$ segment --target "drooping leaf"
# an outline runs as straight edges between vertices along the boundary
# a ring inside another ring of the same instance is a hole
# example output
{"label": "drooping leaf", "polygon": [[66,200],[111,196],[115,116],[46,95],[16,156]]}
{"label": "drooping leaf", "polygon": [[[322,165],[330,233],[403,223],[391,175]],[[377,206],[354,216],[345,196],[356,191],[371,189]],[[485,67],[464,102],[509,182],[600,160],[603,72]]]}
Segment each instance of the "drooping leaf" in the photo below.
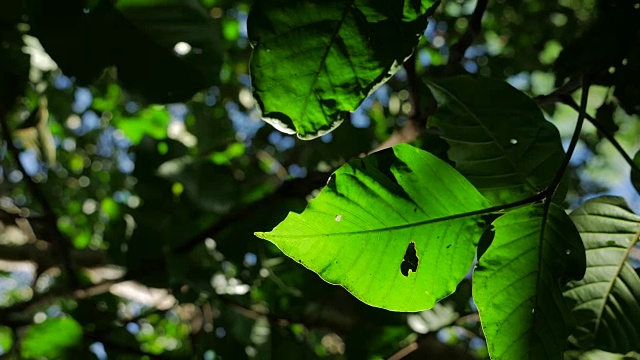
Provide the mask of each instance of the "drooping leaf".
{"label": "drooping leaf", "polygon": [[567,325],[571,317],[571,313],[562,296],[561,285],[572,279],[581,279],[585,270],[585,254],[578,232],[568,216],[559,208],[552,204],[535,204],[527,207],[508,212],[494,222],[495,236],[492,243],[480,259],[473,276],[473,297],[478,308],[490,355],[495,359],[561,359],[566,346],[568,331]]}
{"label": "drooping leaf", "polygon": [[599,197],[585,203],[570,215],[580,233],[586,249],[587,259],[587,269],[584,279],[569,283],[563,295],[570,300],[577,322],[572,338],[581,347],[585,349],[597,348],[602,350],[619,353],[640,349],[640,278],[628,261],[628,256],[638,239],[640,228],[640,218],[629,209],[624,199],[615,197]]}
{"label": "drooping leaf", "polygon": [[255,2],[248,20],[249,37],[255,47],[251,62],[251,72],[255,96],[266,120],[279,129],[306,139],[314,138],[332,130],[340,124],[348,113],[354,111],[373,90],[391,76],[410,54],[427,24],[427,17],[435,8],[436,1],[428,0],[417,1],[355,0],[275,0]]}
{"label": "drooping leaf", "polygon": [[82,338],[82,326],[72,318],[50,318],[39,324],[31,326],[27,331],[21,342],[21,353],[23,357],[27,359],[36,358],[44,358],[51,359],[64,358],[65,353],[74,347],[80,345]]}
{"label": "drooping leaf", "polygon": [[438,103],[438,109],[430,121],[429,125],[438,127],[442,132],[442,137],[450,144],[449,157],[456,163],[456,169],[466,177],[494,204],[503,204],[522,199],[534,194],[546,188],[553,178],[562,161],[564,153],[558,131],[555,126],[545,120],[543,114],[531,99],[505,82],[493,79],[467,76],[460,76],[426,81],[433,93]]}
{"label": "drooping leaf", "polygon": [[317,273],[327,282],[342,285],[359,299],[370,305],[396,311],[416,311],[431,308],[439,300],[452,293],[468,271],[473,261],[476,245],[485,227],[480,214],[466,214],[488,207],[488,203],[468,181],[447,164],[429,153],[405,144],[401,144],[361,159],[352,160],[337,171],[328,184],[302,214],[290,213],[286,219],[270,232],[255,235],[272,242],[287,255]]}

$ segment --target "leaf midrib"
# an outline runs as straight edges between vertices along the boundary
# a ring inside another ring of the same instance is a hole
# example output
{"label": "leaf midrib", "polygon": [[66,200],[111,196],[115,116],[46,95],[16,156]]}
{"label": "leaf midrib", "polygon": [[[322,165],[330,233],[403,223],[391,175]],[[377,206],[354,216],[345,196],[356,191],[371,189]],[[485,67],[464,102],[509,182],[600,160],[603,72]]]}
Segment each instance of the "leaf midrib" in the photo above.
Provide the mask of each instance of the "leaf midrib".
{"label": "leaf midrib", "polygon": [[[542,216],[542,220],[540,226],[540,231],[538,239],[538,271],[537,275],[534,308],[535,309],[532,315],[532,325],[531,329],[535,330],[536,319],[542,311],[539,301],[541,297],[539,293],[542,280],[542,267],[544,266],[543,253],[543,249],[548,219],[552,204],[550,200],[543,203]],[[533,331],[534,336],[529,339],[532,343],[538,337],[536,332]],[[530,343],[530,348],[533,349],[535,344]],[[540,340],[539,341],[544,349],[544,343]]]}
{"label": "leaf midrib", "polygon": [[[490,207],[468,212],[456,214],[410,223],[381,228],[344,232],[339,232],[323,234],[317,234],[313,236],[306,234],[299,235],[291,234],[282,235],[289,239],[324,237],[355,235],[367,234],[381,232],[386,232],[411,228],[441,222],[454,220],[471,216],[487,214],[495,210],[495,207]],[[263,235],[270,234],[267,232],[256,232],[255,235],[262,238],[269,239]]]}
{"label": "leaf midrib", "polygon": [[354,4],[356,0],[350,0],[345,6],[341,17],[334,31],[331,36],[330,40],[322,57],[320,61],[318,69],[315,73],[308,92],[301,110],[300,118],[302,118],[306,112],[309,102],[314,93],[314,89],[317,83],[319,76],[323,69],[325,65],[331,49],[333,47],[339,32],[345,21],[348,13]]}

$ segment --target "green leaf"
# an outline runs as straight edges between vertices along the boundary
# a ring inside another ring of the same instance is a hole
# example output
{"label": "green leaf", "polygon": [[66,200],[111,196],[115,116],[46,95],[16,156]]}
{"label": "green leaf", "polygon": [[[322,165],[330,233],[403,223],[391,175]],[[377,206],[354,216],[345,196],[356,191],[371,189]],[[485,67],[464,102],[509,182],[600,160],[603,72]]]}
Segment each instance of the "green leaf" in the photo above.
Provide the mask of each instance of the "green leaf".
{"label": "green leaf", "polygon": [[583,280],[570,282],[564,294],[571,302],[578,323],[573,333],[573,338],[578,345],[585,349],[596,348],[612,352],[623,353],[633,350],[640,350],[640,279],[627,259],[638,240],[640,225],[640,218],[629,209],[624,199],[615,197],[601,197],[588,201],[570,215],[582,237],[587,253],[587,270]]}
{"label": "green leaf", "polygon": [[155,106],[153,107],[148,107],[141,111],[136,116],[127,117],[118,115],[113,118],[113,122],[116,127],[123,132],[126,137],[130,140],[133,145],[138,145],[146,134],[155,139],[163,139],[167,137],[167,128],[170,122],[171,117],[167,109],[162,106]]}
{"label": "green leaf", "polygon": [[368,95],[391,76],[411,53],[427,23],[427,17],[435,8],[436,1],[425,0],[421,1],[351,0],[273,0],[255,2],[248,20],[249,37],[254,47],[251,63],[251,72],[255,96],[266,120],[280,130],[292,134],[297,133],[301,139],[312,139],[335,129],[345,118],[349,112],[353,112]]}
{"label": "green leaf", "polygon": [[13,337],[13,332],[11,328],[4,326],[0,326],[0,355],[4,355],[10,351],[12,347],[14,342]]}
{"label": "green leaf", "polygon": [[466,76],[455,77],[426,81],[440,106],[428,124],[440,128],[443,137],[450,145],[449,156],[456,164],[456,169],[466,177],[494,204],[503,204],[519,200],[545,189],[553,178],[562,161],[564,153],[559,134],[555,126],[545,120],[543,114],[533,101],[524,94],[502,81],[485,78]]}
{"label": "green leaf", "polygon": [[80,344],[82,339],[82,326],[72,318],[50,318],[39,324],[29,327],[21,343],[22,348],[21,353],[24,358],[45,358],[49,359],[64,358],[65,353],[74,347]]}
{"label": "green leaf", "polygon": [[571,317],[571,311],[564,302],[560,286],[570,279],[578,279],[583,276],[585,267],[585,254],[578,232],[564,211],[552,204],[536,204],[506,213],[494,222],[495,238],[480,260],[473,276],[473,297],[478,308],[490,355],[495,359],[561,359],[568,334],[567,324]]}
{"label": "green leaf", "polygon": [[361,159],[352,160],[337,171],[328,184],[301,214],[292,213],[271,232],[255,234],[272,242],[287,255],[317,273],[327,282],[341,285],[362,301],[370,305],[396,311],[418,311],[433,307],[435,303],[453,292],[472,266],[477,242],[484,229],[484,223],[479,214],[470,213],[488,207],[488,203],[468,181],[447,164],[428,153],[404,143]]}

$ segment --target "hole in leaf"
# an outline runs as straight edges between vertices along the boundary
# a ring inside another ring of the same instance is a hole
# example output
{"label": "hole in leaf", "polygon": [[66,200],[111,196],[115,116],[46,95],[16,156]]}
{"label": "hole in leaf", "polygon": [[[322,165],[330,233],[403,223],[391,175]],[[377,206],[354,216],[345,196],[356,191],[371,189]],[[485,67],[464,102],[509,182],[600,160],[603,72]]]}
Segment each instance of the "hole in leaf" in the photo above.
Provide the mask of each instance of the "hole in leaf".
{"label": "hole in leaf", "polygon": [[419,260],[417,254],[415,242],[411,241],[408,245],[404,255],[403,260],[400,267],[401,272],[404,276],[408,276],[410,271],[416,272],[418,267]]}
{"label": "hole in leaf", "polygon": [[340,222],[342,219],[342,215],[338,215],[335,217],[335,221]]}

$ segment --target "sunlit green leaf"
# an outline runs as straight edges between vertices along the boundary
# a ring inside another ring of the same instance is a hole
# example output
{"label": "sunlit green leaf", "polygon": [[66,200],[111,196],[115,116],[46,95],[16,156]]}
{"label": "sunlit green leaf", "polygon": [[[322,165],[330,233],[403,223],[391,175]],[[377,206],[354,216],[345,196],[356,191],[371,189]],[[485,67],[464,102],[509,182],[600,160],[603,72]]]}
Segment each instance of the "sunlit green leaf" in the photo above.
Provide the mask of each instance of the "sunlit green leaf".
{"label": "sunlit green leaf", "polygon": [[601,197],[588,201],[570,215],[582,237],[587,253],[587,270],[584,279],[569,283],[564,295],[569,299],[578,322],[573,333],[573,338],[578,345],[585,349],[596,348],[612,352],[623,353],[633,350],[640,350],[640,278],[627,259],[638,240],[640,228],[640,217],[633,213],[622,198],[610,197]]}
{"label": "sunlit green leaf", "polygon": [[469,182],[448,165],[427,152],[403,144],[348,163],[339,169],[317,198],[313,200],[302,214],[292,213],[271,232],[255,234],[274,243],[287,255],[317,273],[328,282],[341,285],[361,300],[370,305],[398,311],[414,311],[426,309],[453,292],[472,264],[477,242],[484,228],[480,215],[465,214],[488,207],[488,203]]}
{"label": "sunlit green leaf", "polygon": [[578,232],[564,211],[552,204],[536,204],[527,207],[511,211],[497,219],[493,224],[495,231],[493,242],[480,259],[473,276],[473,297],[478,308],[490,355],[495,359],[561,359],[565,349],[571,313],[562,296],[561,285],[570,279],[578,279],[583,276],[585,267],[585,254]]}
{"label": "sunlit green leaf", "polygon": [[73,318],[50,318],[39,324],[31,326],[27,331],[21,342],[21,353],[24,358],[43,358],[52,359],[63,358],[66,352],[72,348],[80,344],[82,337],[82,327]]}
{"label": "sunlit green leaf", "polygon": [[457,170],[464,175],[494,204],[502,204],[522,199],[543,190],[549,185],[562,161],[564,153],[558,131],[555,126],[545,120],[543,114],[533,101],[524,94],[502,81],[480,77],[461,76],[426,81],[438,103],[438,110],[430,120],[430,125],[437,127],[442,131],[442,136],[450,145],[449,157],[456,163]]}
{"label": "sunlit green leaf", "polygon": [[141,111],[134,117],[119,116],[114,118],[113,122],[116,127],[123,132],[126,137],[135,145],[139,143],[146,134],[155,139],[164,139],[167,135],[167,128],[171,118],[169,113],[165,107],[150,107]]}
{"label": "sunlit green leaf", "polygon": [[248,21],[249,37],[254,46],[251,68],[255,96],[266,120],[281,130],[309,140],[334,129],[378,86],[392,75],[410,54],[427,24],[427,15],[434,10],[435,1],[410,1],[362,0],[275,0],[255,2]]}

